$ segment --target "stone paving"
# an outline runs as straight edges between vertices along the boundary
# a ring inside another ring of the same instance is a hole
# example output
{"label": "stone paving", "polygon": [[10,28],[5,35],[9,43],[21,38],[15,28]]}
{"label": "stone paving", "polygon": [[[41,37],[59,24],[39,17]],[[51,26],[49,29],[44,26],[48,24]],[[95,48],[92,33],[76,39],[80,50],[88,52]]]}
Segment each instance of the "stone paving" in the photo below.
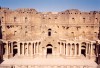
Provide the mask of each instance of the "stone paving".
{"label": "stone paving", "polygon": [[18,59],[20,58],[16,59],[18,58],[5,59],[4,62],[1,63],[4,65],[86,65],[93,66],[97,66],[97,65],[94,61],[87,59],[81,59],[83,58],[79,59],[71,59],[57,58],[41,58],[37,57],[39,58],[29,59]]}

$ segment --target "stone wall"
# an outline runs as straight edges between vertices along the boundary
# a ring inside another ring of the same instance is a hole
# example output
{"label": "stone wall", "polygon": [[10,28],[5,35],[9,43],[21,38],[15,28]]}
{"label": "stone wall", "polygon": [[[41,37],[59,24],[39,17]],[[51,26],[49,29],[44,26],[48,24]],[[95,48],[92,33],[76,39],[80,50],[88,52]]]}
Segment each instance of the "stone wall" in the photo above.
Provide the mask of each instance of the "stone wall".
{"label": "stone wall", "polygon": [[26,8],[27,9],[22,8],[24,9],[19,9],[13,10],[6,8],[2,8],[1,6],[0,13],[0,18],[2,22],[2,27],[3,39],[8,40],[32,40],[39,39],[44,37],[48,37],[48,29],[51,29],[52,31],[52,36],[54,37],[59,36],[59,38],[61,38],[66,39],[66,38],[70,40],[80,39],[97,40],[98,34],[99,25],[100,19],[100,11],[97,11],[83,12],[76,9],[72,9],[60,12],[39,12],[34,9],[30,9]]}
{"label": "stone wall", "polygon": [[[51,54],[55,54],[55,52],[58,56],[59,52],[63,52],[59,49],[61,49],[60,45],[64,48],[64,53],[65,55],[65,48],[67,50],[67,45],[69,45],[68,43],[72,44],[71,45],[69,51],[72,52],[75,50],[76,50],[75,54],[79,51],[78,55],[79,54],[81,57],[81,51],[87,51],[88,48],[89,48],[89,55],[91,55],[95,56],[94,50],[95,50],[94,44],[91,44],[93,40],[94,42],[99,39],[98,38],[98,37],[100,22],[100,11],[96,11],[84,12],[80,11],[77,9],[73,9],[67,10],[60,12],[39,12],[34,9],[24,8],[20,9],[12,10],[8,8],[5,8],[1,7],[0,10],[0,17],[2,29],[2,34],[3,38],[2,39],[4,43],[5,43],[3,49],[4,47],[4,57],[12,57],[16,54],[18,53],[20,56],[23,48],[23,55],[25,55],[26,53],[27,52],[27,56],[30,49],[28,48],[33,48],[30,50],[32,50],[31,52],[34,52],[34,55],[36,51],[34,51],[32,49],[37,50],[39,49],[42,55],[44,54],[46,55],[48,49],[47,45],[49,44],[53,45],[50,47],[53,49],[53,53]],[[41,46],[40,44],[39,47],[38,47],[36,43],[33,42],[35,41],[41,42]],[[76,47],[76,42],[82,43],[78,46],[80,47]],[[32,43],[27,44],[29,43],[26,42],[31,41]],[[87,43],[83,45],[83,42]],[[85,53],[87,54],[88,52],[84,52],[85,55]],[[62,42],[60,44],[58,42]],[[71,42],[72,40],[72,43],[70,43]],[[31,45],[32,47],[29,46]],[[73,48],[72,46],[73,44]],[[88,47],[86,46],[90,46]],[[66,51],[66,55],[67,53]],[[37,52],[38,54],[38,51]],[[25,51],[25,54],[24,53]]]}

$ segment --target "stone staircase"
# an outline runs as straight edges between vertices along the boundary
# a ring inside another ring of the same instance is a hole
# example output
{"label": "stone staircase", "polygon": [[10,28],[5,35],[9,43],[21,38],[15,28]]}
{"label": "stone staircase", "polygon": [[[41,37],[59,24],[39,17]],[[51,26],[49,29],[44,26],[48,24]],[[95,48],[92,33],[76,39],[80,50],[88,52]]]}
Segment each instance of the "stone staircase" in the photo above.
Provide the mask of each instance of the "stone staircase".
{"label": "stone staircase", "polygon": [[45,56],[47,57],[45,58],[62,58],[59,56],[54,56],[50,54],[49,54]]}
{"label": "stone staircase", "polygon": [[94,67],[86,65],[10,65],[12,66],[3,65],[1,66],[0,64],[0,68],[99,68],[99,65],[98,67]]}
{"label": "stone staircase", "polygon": [[14,68],[14,66],[10,65],[0,65],[0,68]]}
{"label": "stone staircase", "polygon": [[[60,56],[47,55],[47,56],[44,57],[44,58],[40,56],[41,57],[37,57],[33,59],[23,59],[25,58],[20,59],[15,57],[14,58],[6,59],[1,63],[0,68],[94,68],[98,68],[96,67],[97,65],[95,62],[88,59],[83,58],[85,57],[78,59],[68,59],[70,58],[66,59],[65,59]],[[7,65],[11,65],[12,66],[7,66]],[[4,64],[4,67],[3,66]]]}

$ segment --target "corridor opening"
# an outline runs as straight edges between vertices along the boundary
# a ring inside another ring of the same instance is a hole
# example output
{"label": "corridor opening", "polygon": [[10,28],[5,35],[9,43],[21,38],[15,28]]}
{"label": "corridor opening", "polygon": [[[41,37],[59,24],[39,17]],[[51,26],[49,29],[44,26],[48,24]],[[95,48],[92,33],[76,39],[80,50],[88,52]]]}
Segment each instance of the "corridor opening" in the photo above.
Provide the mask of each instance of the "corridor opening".
{"label": "corridor opening", "polygon": [[13,55],[14,57],[17,53],[17,49],[13,49]]}
{"label": "corridor opening", "polygon": [[47,54],[52,54],[52,48],[47,48]]}
{"label": "corridor opening", "polygon": [[82,46],[81,49],[81,54],[85,56],[86,56],[86,46]]}
{"label": "corridor opening", "polygon": [[47,46],[47,54],[52,54],[52,45],[51,44],[47,44],[46,48]]}
{"label": "corridor opening", "polygon": [[81,52],[82,55],[86,56],[86,54],[84,53],[86,53],[85,49],[82,49]]}

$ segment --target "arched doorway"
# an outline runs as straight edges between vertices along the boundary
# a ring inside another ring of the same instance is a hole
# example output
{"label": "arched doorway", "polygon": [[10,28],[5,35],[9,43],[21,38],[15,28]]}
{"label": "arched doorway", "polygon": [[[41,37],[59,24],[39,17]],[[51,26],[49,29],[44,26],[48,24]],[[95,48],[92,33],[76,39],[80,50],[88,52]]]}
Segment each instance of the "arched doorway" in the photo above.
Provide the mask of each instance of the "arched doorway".
{"label": "arched doorway", "polygon": [[52,45],[51,44],[47,44],[46,48],[47,46],[47,55],[50,54],[52,54]]}
{"label": "arched doorway", "polygon": [[81,50],[81,54],[85,56],[86,58],[86,43],[84,42],[82,42]]}
{"label": "arched doorway", "polygon": [[87,47],[83,46],[81,48],[81,54],[85,56],[86,56],[86,48]]}
{"label": "arched doorway", "polygon": [[48,29],[48,36],[51,36],[51,29]]}
{"label": "arched doorway", "polygon": [[17,42],[15,42],[17,41],[13,42],[13,56],[15,56],[18,52],[17,46]]}

